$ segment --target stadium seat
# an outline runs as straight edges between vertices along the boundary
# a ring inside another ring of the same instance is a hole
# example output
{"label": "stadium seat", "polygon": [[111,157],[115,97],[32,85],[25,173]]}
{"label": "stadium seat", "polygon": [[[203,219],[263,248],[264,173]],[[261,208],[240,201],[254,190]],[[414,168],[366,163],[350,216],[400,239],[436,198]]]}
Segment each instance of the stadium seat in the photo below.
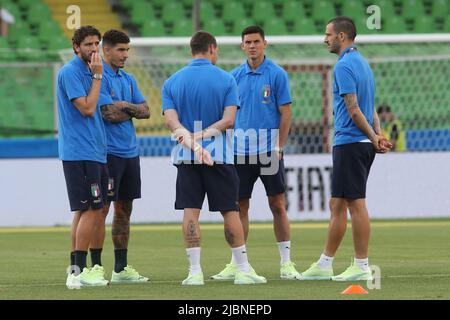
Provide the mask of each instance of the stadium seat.
{"label": "stadium seat", "polygon": [[399,34],[406,33],[407,31],[406,25],[402,18],[400,17],[391,17],[390,19],[386,19],[382,16],[382,29],[384,33],[391,34]]}
{"label": "stadium seat", "polygon": [[153,20],[148,20],[144,22],[143,26],[141,28],[141,32],[142,36],[147,37],[154,37],[165,36],[166,32],[161,20],[155,19],[151,19]]}
{"label": "stadium seat", "polygon": [[246,18],[246,15],[243,7],[241,3],[236,1],[227,1],[226,3],[225,1],[223,8],[222,17],[223,21],[227,23],[231,23],[237,20],[241,20]]}
{"label": "stadium seat", "polygon": [[315,27],[314,21],[308,18],[303,18],[305,19],[297,20],[295,21],[293,30],[293,34],[300,35],[309,35],[318,34],[318,33]]}
{"label": "stadium seat", "polygon": [[449,16],[450,14],[450,3],[446,0],[433,0],[432,3],[432,10],[431,12],[433,17],[438,18],[445,18]]}
{"label": "stadium seat", "polygon": [[422,16],[425,14],[425,10],[423,4],[421,0],[403,0],[402,3],[402,16],[404,19],[408,19],[413,20],[418,17]]}
{"label": "stadium seat", "polygon": [[149,3],[143,2],[137,2],[131,7],[130,14],[130,21],[134,24],[138,26],[142,26],[146,21],[155,19],[155,13],[153,8]]}
{"label": "stadium seat", "polygon": [[183,7],[181,3],[177,2],[169,2],[165,3],[162,10],[162,14],[161,18],[164,23],[173,23],[178,20],[187,18],[186,17],[185,12]]}
{"label": "stadium seat", "polygon": [[335,8],[333,3],[329,1],[319,0],[318,1],[314,1],[312,4],[312,16],[314,20],[319,22],[320,24],[324,24],[332,18],[336,16]]}
{"label": "stadium seat", "polygon": [[268,1],[255,1],[252,10],[252,16],[254,20],[261,23],[271,19],[275,18],[276,16],[272,2]]}
{"label": "stadium seat", "polygon": [[189,19],[183,19],[176,21],[173,28],[172,33],[173,36],[192,36],[193,32],[193,28],[192,21]]}
{"label": "stadium seat", "polygon": [[434,25],[434,21],[432,17],[428,16],[422,16],[415,19],[414,28],[414,32],[417,33],[431,33],[435,32],[436,29]]}
{"label": "stadium seat", "polygon": [[215,36],[222,36],[227,35],[227,32],[224,25],[223,21],[219,19],[208,19],[202,22],[202,29],[208,32],[209,32]]}
{"label": "stadium seat", "polygon": [[256,22],[251,19],[250,19],[242,18],[244,19],[239,19],[233,22],[232,35],[240,35],[243,29],[249,26],[256,24]]}
{"label": "stadium seat", "polygon": [[282,15],[283,20],[288,23],[294,24],[295,21],[300,20],[305,18],[305,12],[304,7],[302,3],[297,1],[288,1],[283,4]]}
{"label": "stadium seat", "polygon": [[341,15],[350,17],[354,19],[357,19],[361,17],[366,16],[365,8],[361,1],[357,0],[352,0],[350,1],[344,1],[342,5],[341,11]]}
{"label": "stadium seat", "polygon": [[203,19],[215,19],[216,17],[214,8],[212,3],[203,1],[201,1],[200,6],[200,18]]}
{"label": "stadium seat", "polygon": [[266,35],[285,35],[287,34],[287,30],[283,20],[280,18],[275,18],[277,17],[266,20],[264,26],[264,30]]}

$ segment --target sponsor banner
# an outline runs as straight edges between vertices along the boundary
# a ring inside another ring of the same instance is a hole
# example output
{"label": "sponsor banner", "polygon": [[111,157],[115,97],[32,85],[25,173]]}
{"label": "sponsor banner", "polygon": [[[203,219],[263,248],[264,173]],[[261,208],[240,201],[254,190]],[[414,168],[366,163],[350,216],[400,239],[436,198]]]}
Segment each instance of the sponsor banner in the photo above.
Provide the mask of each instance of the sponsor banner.
{"label": "sponsor banner", "polygon": [[[393,153],[385,155],[377,155],[370,174],[367,189],[367,201],[370,217],[385,219],[396,218],[417,218],[450,217],[450,192],[448,186],[450,179],[450,152],[430,152],[428,153]],[[62,224],[68,225],[72,221],[61,161],[55,159],[0,160],[0,193],[3,205],[0,216],[0,226],[50,226]],[[310,220],[329,220],[329,208],[332,162],[330,153],[319,155],[293,155],[285,157],[288,214],[291,221]],[[132,222],[182,222],[182,211],[174,210],[176,170],[168,157],[145,157],[141,159],[142,183],[142,199],[135,200],[132,218]],[[258,180],[255,186],[250,205],[250,221],[271,221],[272,217],[262,183]],[[201,221],[223,221],[220,213],[209,213],[206,198],[201,217]],[[106,221],[111,222],[112,208]],[[96,187],[89,191],[98,192]]]}

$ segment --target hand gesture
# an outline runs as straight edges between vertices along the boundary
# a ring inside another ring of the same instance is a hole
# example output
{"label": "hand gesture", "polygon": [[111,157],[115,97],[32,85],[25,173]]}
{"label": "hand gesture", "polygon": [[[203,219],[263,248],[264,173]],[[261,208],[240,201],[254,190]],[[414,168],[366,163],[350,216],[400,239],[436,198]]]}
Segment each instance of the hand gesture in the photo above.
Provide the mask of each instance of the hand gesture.
{"label": "hand gesture", "polygon": [[102,60],[99,53],[98,52],[94,52],[91,57],[91,61],[87,64],[89,64],[90,71],[91,69],[92,74],[102,74],[103,70],[103,67]]}

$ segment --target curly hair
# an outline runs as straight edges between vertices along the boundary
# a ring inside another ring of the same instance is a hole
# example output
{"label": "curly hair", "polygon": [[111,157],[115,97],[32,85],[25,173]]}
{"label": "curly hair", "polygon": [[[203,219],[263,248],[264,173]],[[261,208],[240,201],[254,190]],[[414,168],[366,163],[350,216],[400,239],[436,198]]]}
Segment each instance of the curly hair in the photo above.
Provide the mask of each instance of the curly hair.
{"label": "curly hair", "polygon": [[88,25],[89,26],[83,26],[75,30],[74,34],[72,38],[72,43],[74,52],[76,53],[75,49],[75,45],[80,46],[82,41],[87,37],[90,36],[97,36],[101,41],[101,34],[98,29],[92,26]]}

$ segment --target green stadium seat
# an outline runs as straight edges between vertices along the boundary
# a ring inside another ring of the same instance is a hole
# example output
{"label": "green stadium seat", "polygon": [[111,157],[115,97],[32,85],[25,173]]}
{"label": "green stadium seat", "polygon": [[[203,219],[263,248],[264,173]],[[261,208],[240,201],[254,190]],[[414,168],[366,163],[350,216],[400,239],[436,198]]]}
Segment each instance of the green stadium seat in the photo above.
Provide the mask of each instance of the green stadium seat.
{"label": "green stadium seat", "polygon": [[15,18],[16,19],[22,19],[22,12],[18,6],[15,3],[11,2],[6,2],[2,4],[2,7],[8,10]]}
{"label": "green stadium seat", "polygon": [[341,15],[351,17],[353,18],[360,17],[366,14],[366,8],[361,1],[356,0],[353,0],[349,1],[345,1],[342,3],[341,14]]}
{"label": "green stadium seat", "polygon": [[152,20],[147,20],[143,25],[141,28],[141,35],[145,37],[152,37],[165,36],[166,32],[163,24],[161,20],[154,19]]}
{"label": "green stadium seat", "polygon": [[286,25],[285,25],[283,20],[280,18],[271,18],[273,19],[266,20],[264,24],[264,31],[266,35],[286,35],[287,33]]}
{"label": "green stadium seat", "polygon": [[222,18],[224,22],[229,23],[231,23],[237,20],[241,20],[246,18],[245,10],[244,9],[241,3],[236,1],[228,1],[224,3],[223,8]]}
{"label": "green stadium seat", "polygon": [[138,26],[141,26],[147,21],[155,19],[155,13],[153,8],[149,3],[143,2],[137,2],[131,7],[130,14],[130,19],[132,23]]}
{"label": "green stadium seat", "polygon": [[202,22],[202,29],[214,35],[215,36],[223,36],[227,35],[227,30],[226,32],[225,26],[222,20],[218,19],[209,19]]}
{"label": "green stadium seat", "polygon": [[201,20],[205,19],[214,19],[216,18],[215,13],[215,11],[212,3],[203,1],[201,1],[200,6],[200,16]]}
{"label": "green stadium seat", "polygon": [[432,17],[428,16],[422,16],[415,19],[414,28],[414,32],[417,33],[431,33],[435,32],[436,28],[434,26],[434,20]]}
{"label": "green stadium seat", "polygon": [[406,19],[414,20],[415,18],[423,16],[425,14],[425,10],[423,4],[421,0],[403,0],[402,7],[402,16],[405,20]]}
{"label": "green stadium seat", "polygon": [[447,16],[444,23],[444,27],[443,31],[447,33],[450,33],[450,16]]}
{"label": "green stadium seat", "polygon": [[46,57],[42,50],[40,41],[35,37],[22,37],[18,39],[17,46],[17,55],[19,59],[24,60],[41,60]]}
{"label": "green stadium seat", "polygon": [[438,18],[445,18],[449,16],[450,14],[450,3],[446,0],[435,0],[433,1],[432,2],[432,10],[431,12],[433,17]]}
{"label": "green stadium seat", "polygon": [[382,14],[382,20],[385,19],[389,19],[392,17],[396,16],[396,13],[394,5],[392,1],[390,0],[372,0],[371,3],[380,7]]}
{"label": "green stadium seat", "polygon": [[248,19],[244,18],[239,20],[234,21],[233,25],[232,34],[236,36],[240,35],[243,30],[246,28],[246,27],[257,24],[252,19]]}
{"label": "green stadium seat", "polygon": [[161,18],[164,23],[173,23],[178,20],[186,18],[184,9],[181,3],[177,2],[169,2],[163,5],[162,14]]}
{"label": "green stadium seat", "polygon": [[288,1],[283,4],[282,14],[282,18],[283,18],[285,22],[293,24],[296,20],[300,20],[305,18],[305,12],[303,4],[297,1]]}
{"label": "green stadium seat", "polygon": [[317,1],[314,1],[312,5],[312,16],[314,20],[319,22],[322,24],[324,24],[332,18],[336,16],[336,14],[334,6],[332,2],[321,0]]}
{"label": "green stadium seat", "polygon": [[164,6],[167,2],[167,0],[151,0],[152,4],[156,7],[159,7],[160,8]]}
{"label": "green stadium seat", "polygon": [[275,18],[276,16],[272,2],[268,1],[256,1],[253,6],[252,13],[252,15],[254,20],[263,23],[261,22]]}
{"label": "green stadium seat", "polygon": [[38,27],[39,31],[38,36],[41,42],[43,42],[47,44],[47,45],[52,41],[54,37],[57,37],[62,35],[62,31],[59,24],[56,21],[52,20],[45,20],[40,23]]}
{"label": "green stadium seat", "polygon": [[300,20],[295,21],[293,30],[293,34],[298,35],[311,35],[318,34],[318,33],[315,27],[314,21],[309,18],[305,18]]}
{"label": "green stadium seat", "polygon": [[175,36],[181,37],[182,36],[192,36],[193,32],[193,28],[192,21],[189,19],[181,19],[183,20],[176,21],[173,26],[172,35]]}
{"label": "green stadium seat", "polygon": [[407,32],[407,28],[405,23],[402,18],[398,17],[392,17],[389,19],[385,19],[382,15],[382,29],[383,33],[390,34],[402,34]]}

